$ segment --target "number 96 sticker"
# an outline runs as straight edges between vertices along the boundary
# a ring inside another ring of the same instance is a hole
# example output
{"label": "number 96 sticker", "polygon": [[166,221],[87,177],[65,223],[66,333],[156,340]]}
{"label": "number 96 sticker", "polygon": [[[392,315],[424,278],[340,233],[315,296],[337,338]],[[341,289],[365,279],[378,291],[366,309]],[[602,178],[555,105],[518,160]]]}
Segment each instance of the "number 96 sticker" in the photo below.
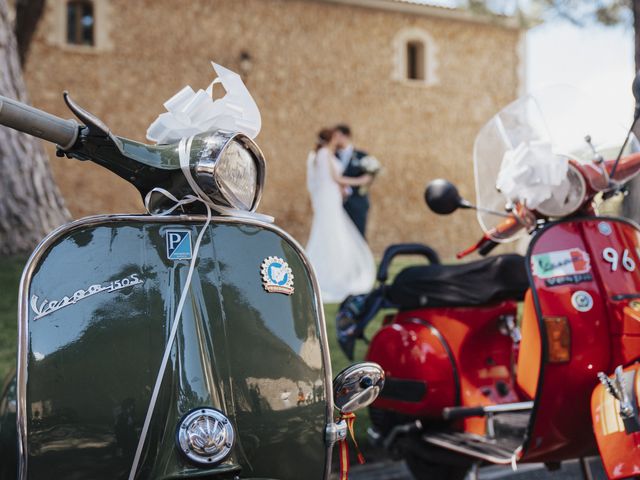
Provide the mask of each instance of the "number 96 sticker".
{"label": "number 96 sticker", "polygon": [[613,272],[617,271],[620,264],[627,272],[633,272],[636,268],[636,264],[632,257],[631,259],[630,253],[628,249],[624,249],[621,256],[615,249],[611,247],[606,247],[602,252],[602,258],[610,264],[612,273]]}

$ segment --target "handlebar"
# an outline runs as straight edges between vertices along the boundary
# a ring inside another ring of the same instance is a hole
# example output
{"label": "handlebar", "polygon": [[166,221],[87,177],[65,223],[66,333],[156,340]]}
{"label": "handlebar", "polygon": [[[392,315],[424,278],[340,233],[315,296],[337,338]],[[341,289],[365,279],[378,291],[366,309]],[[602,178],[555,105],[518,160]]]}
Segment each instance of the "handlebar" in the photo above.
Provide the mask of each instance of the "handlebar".
{"label": "handlebar", "polygon": [[483,256],[483,257],[487,255],[496,248],[499,244],[499,243],[494,241],[490,239],[488,239],[479,247],[478,251],[479,255]]}
{"label": "handlebar", "polygon": [[[621,158],[619,162],[613,178],[615,180],[620,181],[633,175],[640,170],[640,153],[632,153]],[[605,165],[610,174],[615,163],[614,159],[609,161],[605,161]]]}
{"label": "handlebar", "polygon": [[467,256],[476,251],[482,256],[488,255],[493,249],[499,245],[499,243],[494,241],[488,235],[484,235],[477,243],[470,247],[456,254],[456,259],[461,259]]}
{"label": "handlebar", "polygon": [[488,232],[473,246],[457,254],[457,258],[460,259],[476,251],[482,256],[488,255],[495,247],[499,245],[499,242],[493,239],[503,239],[510,238],[524,228],[533,229],[536,223],[536,217],[534,213],[530,211],[522,204],[517,204],[514,210],[499,224]]}
{"label": "handlebar", "polygon": [[71,148],[75,143],[78,137],[79,131],[79,124],[73,120],[65,120],[63,119],[22,103],[0,95],[0,124],[34,136],[58,145],[64,150]]}

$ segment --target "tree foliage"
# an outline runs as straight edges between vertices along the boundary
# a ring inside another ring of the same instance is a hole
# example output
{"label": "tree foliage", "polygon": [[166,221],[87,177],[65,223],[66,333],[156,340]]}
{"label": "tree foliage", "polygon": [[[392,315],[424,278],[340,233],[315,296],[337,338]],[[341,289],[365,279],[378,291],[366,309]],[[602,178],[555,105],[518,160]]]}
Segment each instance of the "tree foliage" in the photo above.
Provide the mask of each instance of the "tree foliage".
{"label": "tree foliage", "polygon": [[559,18],[580,27],[595,23],[610,26],[632,23],[632,7],[639,0],[461,0],[463,6],[478,13],[487,14],[503,14],[519,16],[530,22],[536,22]]}

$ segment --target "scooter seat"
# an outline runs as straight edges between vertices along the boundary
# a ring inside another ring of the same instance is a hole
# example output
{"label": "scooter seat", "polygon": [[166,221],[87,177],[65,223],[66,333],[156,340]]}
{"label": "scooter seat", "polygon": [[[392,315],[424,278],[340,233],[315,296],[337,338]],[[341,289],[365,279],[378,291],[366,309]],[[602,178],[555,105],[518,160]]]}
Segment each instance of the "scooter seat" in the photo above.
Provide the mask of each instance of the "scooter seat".
{"label": "scooter seat", "polygon": [[402,310],[419,308],[478,306],[508,299],[521,300],[529,286],[524,257],[516,254],[505,254],[467,263],[450,265],[438,264],[408,267],[400,272],[386,292],[387,298]]}

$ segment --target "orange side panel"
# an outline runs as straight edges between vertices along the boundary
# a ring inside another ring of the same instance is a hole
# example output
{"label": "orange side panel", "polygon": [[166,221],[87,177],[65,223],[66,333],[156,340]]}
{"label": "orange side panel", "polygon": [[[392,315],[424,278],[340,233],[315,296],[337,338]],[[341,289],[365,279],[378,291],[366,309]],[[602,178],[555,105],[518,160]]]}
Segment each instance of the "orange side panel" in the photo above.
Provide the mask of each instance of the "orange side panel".
{"label": "orange side panel", "polygon": [[535,396],[540,372],[542,350],[539,327],[531,290],[529,288],[525,297],[521,330],[522,336],[518,357],[517,368],[517,384],[532,400]]}
{"label": "orange side panel", "polygon": [[[620,403],[600,384],[594,389],[591,400],[591,406],[593,425],[593,429],[604,466],[609,479],[614,480],[633,478],[638,478],[640,474],[640,432],[632,433],[627,433],[620,415]],[[634,365],[625,369],[625,373],[632,369],[636,370],[635,376],[636,396],[640,391],[640,374],[638,370],[640,366]]]}

